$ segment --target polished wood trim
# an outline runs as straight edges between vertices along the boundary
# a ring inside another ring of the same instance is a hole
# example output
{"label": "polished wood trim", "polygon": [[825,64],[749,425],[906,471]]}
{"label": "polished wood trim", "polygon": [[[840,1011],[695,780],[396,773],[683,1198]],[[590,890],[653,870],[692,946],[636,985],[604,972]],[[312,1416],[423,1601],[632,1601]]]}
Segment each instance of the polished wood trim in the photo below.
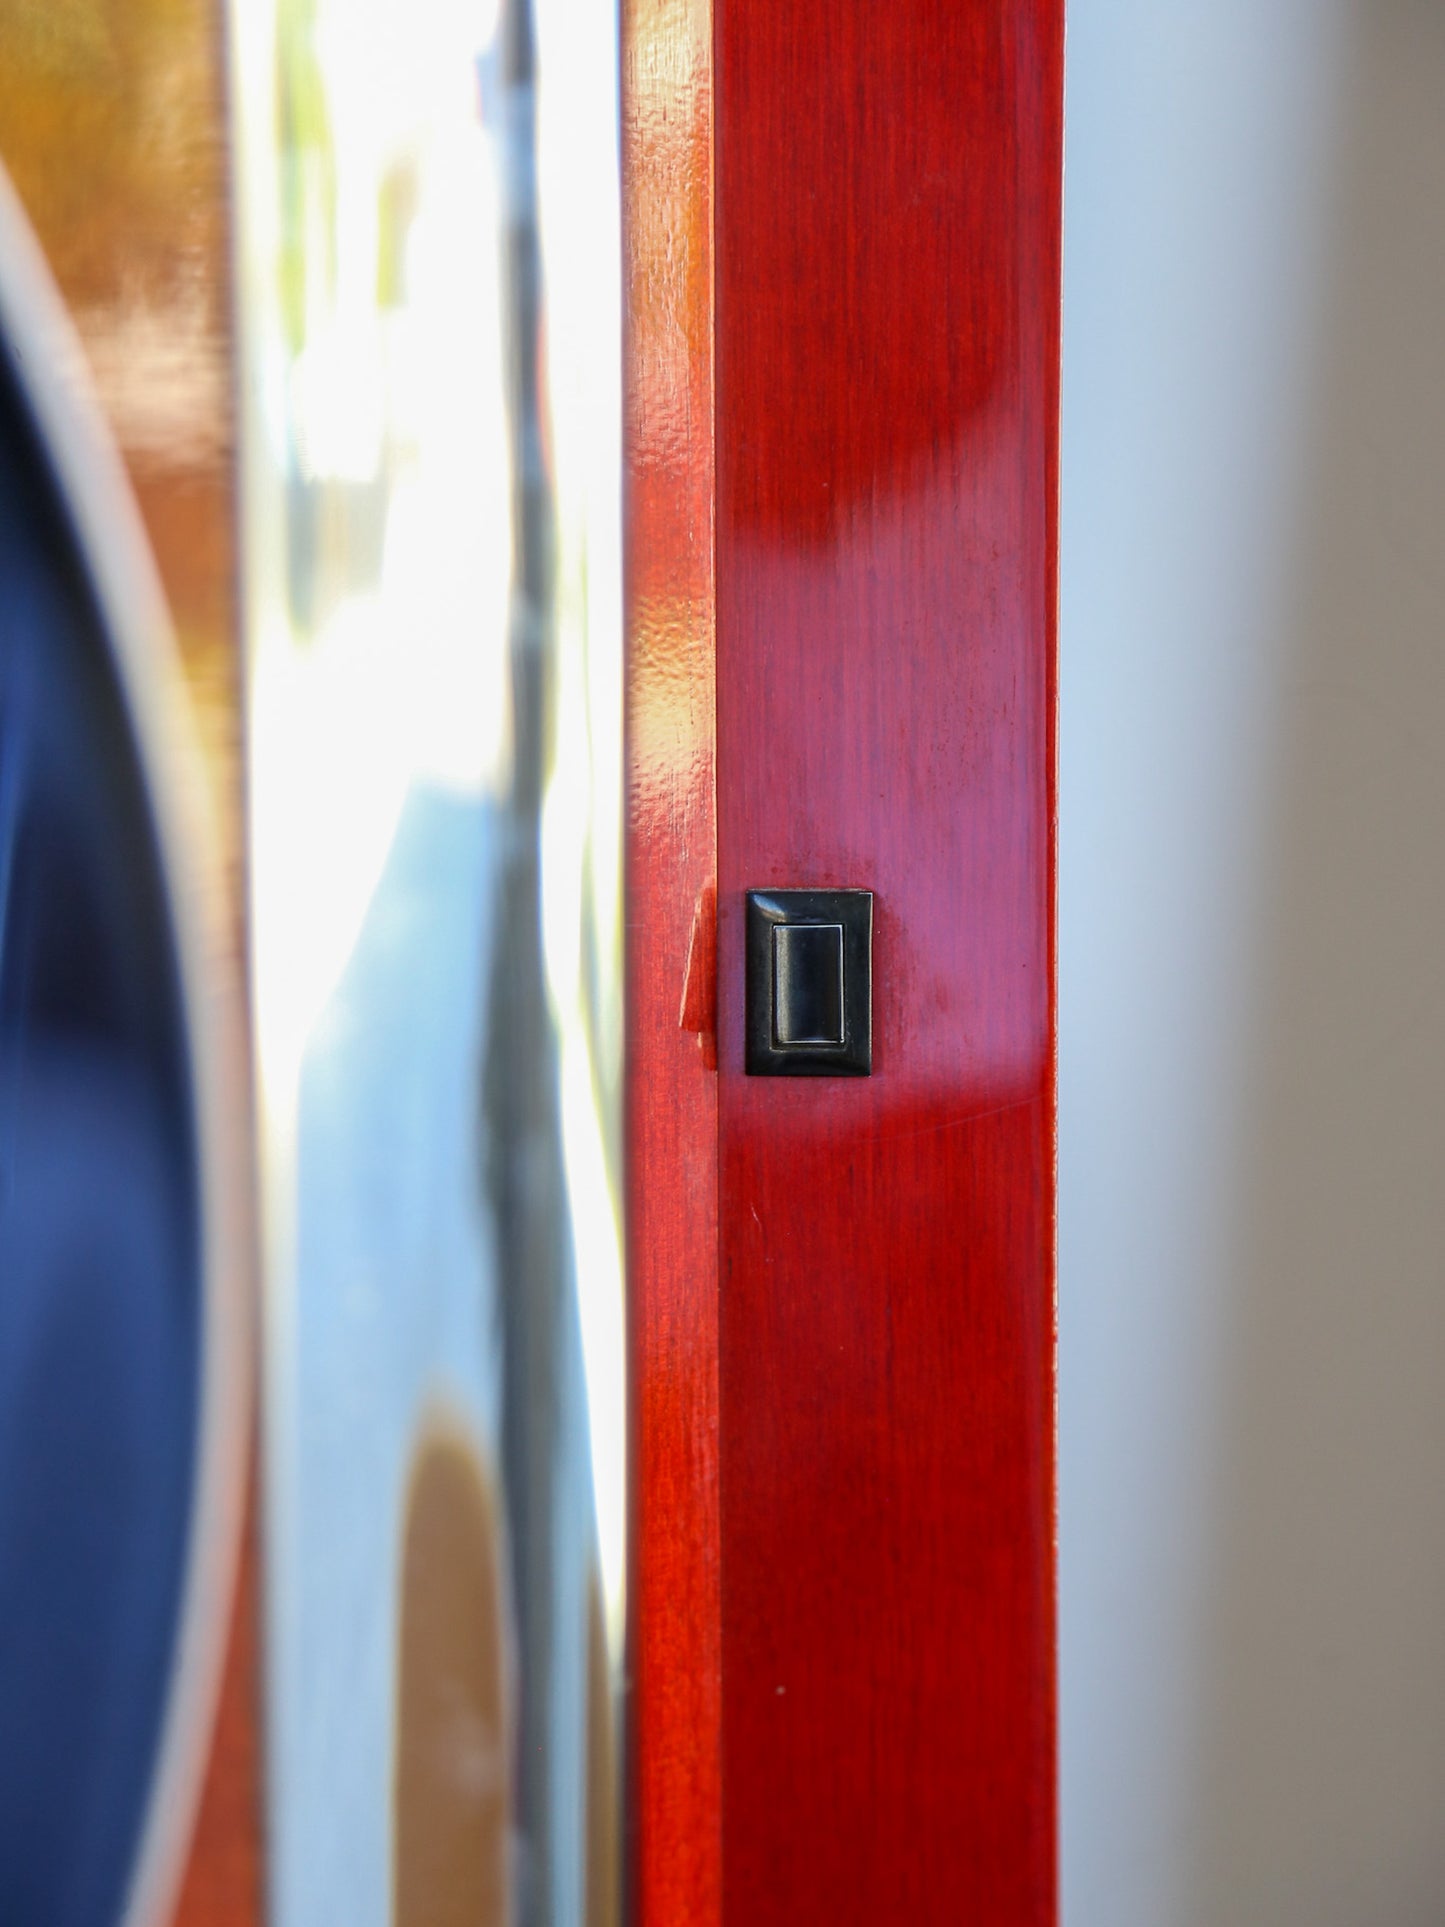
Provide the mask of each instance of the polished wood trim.
{"label": "polished wood trim", "polygon": [[[732,1927],[880,1921],[1046,1927],[1056,1919],[1054,1571],[1054,795],[1055,585],[1062,70],[1062,0],[716,1],[716,528],[723,1919]],[[790,885],[874,890],[874,1073],[867,1079],[746,1078],[743,1069],[743,892]]]}
{"label": "polished wood trim", "polygon": [[627,1100],[631,1504],[628,1744],[630,1917],[641,1927],[711,1927],[720,1907],[720,1685],[717,1442],[717,1079],[710,1063],[711,997],[699,981],[687,992],[689,954],[695,980],[711,951],[708,889],[715,865],[711,189],[711,14],[706,0],[629,0],[622,10],[627,534]]}

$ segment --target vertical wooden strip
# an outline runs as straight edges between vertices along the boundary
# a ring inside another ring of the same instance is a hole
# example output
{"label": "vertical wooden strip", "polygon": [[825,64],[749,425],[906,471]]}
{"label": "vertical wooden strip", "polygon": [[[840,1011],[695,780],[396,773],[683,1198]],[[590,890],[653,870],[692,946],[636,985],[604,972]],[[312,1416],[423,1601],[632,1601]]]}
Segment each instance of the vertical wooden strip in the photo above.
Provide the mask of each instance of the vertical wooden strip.
{"label": "vertical wooden strip", "polygon": [[[716,304],[720,1351],[724,1915],[731,1927],[880,1920],[1046,1927],[1055,1920],[1053,751],[1062,14],[1061,0],[717,1]],[[746,1078],[743,1073],[743,891],[791,884],[875,891],[874,1074],[867,1080]]]}
{"label": "vertical wooden strip", "polygon": [[[715,861],[711,187],[711,16],[707,0],[630,0],[623,10],[623,138],[626,302],[628,875],[627,1096],[632,1537],[630,1599],[629,1829],[631,1916],[641,1927],[709,1927],[719,1912],[720,1692],[717,1441],[717,1114],[707,995],[693,994],[684,1029],[679,1021],[696,916],[708,914]],[[702,932],[693,956],[710,953]]]}

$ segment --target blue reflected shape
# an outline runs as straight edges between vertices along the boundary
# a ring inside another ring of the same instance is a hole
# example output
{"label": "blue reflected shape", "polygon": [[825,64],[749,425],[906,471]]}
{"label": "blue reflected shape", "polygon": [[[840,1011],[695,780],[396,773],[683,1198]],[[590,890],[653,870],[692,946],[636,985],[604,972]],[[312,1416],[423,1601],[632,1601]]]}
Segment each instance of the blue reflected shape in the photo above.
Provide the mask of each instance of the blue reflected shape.
{"label": "blue reflected shape", "polygon": [[157,1760],[182,1596],[197,1441],[201,1280],[196,1133],[175,940],[153,820],[111,650],[71,522],[10,367],[0,362],[0,1922],[33,1927],[98,1927],[123,1913]]}

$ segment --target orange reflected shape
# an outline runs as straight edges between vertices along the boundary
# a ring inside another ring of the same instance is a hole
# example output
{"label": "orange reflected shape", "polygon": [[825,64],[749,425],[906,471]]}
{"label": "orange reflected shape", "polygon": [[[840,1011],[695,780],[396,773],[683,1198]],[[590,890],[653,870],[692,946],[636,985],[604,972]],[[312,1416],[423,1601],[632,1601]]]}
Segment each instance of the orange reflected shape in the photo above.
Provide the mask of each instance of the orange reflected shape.
{"label": "orange reflected shape", "polygon": [[421,1446],[409,1492],[403,1553],[397,1739],[394,1766],[394,1921],[397,1927],[492,1927],[509,1919],[507,1851],[511,1789],[498,1517],[489,1482],[469,1447],[453,1434],[435,1434]]}

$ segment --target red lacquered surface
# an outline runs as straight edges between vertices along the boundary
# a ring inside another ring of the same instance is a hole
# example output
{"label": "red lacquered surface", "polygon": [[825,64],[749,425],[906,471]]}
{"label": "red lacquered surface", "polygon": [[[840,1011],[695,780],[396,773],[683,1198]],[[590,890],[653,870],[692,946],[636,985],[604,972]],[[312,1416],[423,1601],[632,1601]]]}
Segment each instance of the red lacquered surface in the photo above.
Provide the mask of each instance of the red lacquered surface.
{"label": "red lacquered surface", "polygon": [[628,538],[628,1192],[633,1525],[629,1728],[631,1917],[643,1927],[707,1927],[719,1918],[720,1682],[717,1449],[717,1079],[698,1037],[712,1017],[705,972],[709,933],[698,927],[690,997],[685,976],[697,915],[715,865],[712,521],[713,479],[710,246],[711,22],[706,0],[629,0],[623,15],[624,199],[626,225]]}
{"label": "red lacquered surface", "polygon": [[[715,161],[720,1340],[724,1917],[730,1927],[894,1921],[1037,1927],[1055,1918],[1053,1091],[1053,719],[1062,0],[717,1]],[[867,1081],[743,1077],[741,893],[749,886],[865,886],[876,892],[874,1075]]]}

